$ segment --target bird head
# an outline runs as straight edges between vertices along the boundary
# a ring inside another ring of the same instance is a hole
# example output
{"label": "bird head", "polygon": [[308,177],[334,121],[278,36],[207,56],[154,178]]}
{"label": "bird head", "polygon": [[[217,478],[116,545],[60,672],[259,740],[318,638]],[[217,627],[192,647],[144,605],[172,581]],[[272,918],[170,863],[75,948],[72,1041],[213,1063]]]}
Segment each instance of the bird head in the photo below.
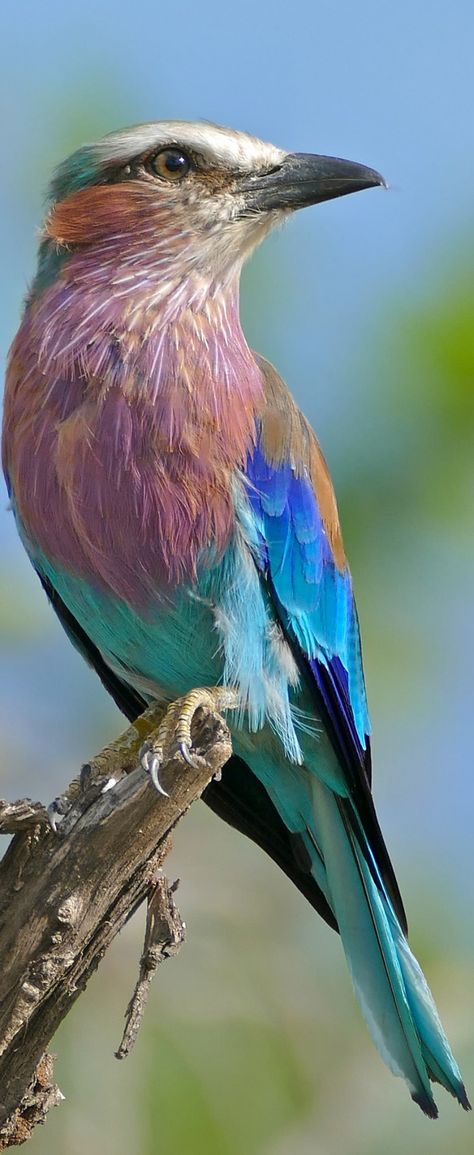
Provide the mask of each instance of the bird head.
{"label": "bird head", "polygon": [[43,255],[52,247],[64,255],[79,251],[92,254],[91,273],[98,263],[113,270],[125,293],[139,276],[153,282],[155,301],[158,283],[169,289],[191,278],[203,285],[220,287],[239,275],[242,264],[267,233],[295,209],[385,183],[379,173],[365,166],[335,158],[310,154],[290,153],[246,134],[207,123],[164,121],[136,126],[106,136],[97,143],[82,147],[60,166],[51,185],[49,209],[43,232]]}

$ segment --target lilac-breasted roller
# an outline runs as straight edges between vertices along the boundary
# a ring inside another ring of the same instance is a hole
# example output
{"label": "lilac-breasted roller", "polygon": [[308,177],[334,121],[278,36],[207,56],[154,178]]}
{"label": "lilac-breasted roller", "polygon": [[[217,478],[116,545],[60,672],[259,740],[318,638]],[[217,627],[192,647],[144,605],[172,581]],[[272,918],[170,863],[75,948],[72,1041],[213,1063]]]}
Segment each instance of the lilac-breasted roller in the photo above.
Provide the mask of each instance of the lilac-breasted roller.
{"label": "lilac-breasted roller", "polygon": [[392,1072],[405,1078],[413,1098],[430,1117],[438,1114],[429,1081],[438,1081],[468,1109],[466,1092],[423,975],[407,944],[404,909],[372,800],[368,715],[356,608],[329,474],[315,435],[274,368],[248,347],[239,321],[239,281],[242,264],[269,231],[295,209],[384,183],[377,171],[335,158],[286,152],[247,135],[207,124],[160,122],[129,128],[80,149],[60,166],[52,182],[36,274],[8,363],[2,460],[22,541],[65,630],[131,720],[155,699],[167,703],[201,686],[215,687],[215,701],[238,706],[229,715],[235,754],[205,795],[212,809],[260,844],[286,872],[326,921],[340,932],[354,987],[373,1039]]}

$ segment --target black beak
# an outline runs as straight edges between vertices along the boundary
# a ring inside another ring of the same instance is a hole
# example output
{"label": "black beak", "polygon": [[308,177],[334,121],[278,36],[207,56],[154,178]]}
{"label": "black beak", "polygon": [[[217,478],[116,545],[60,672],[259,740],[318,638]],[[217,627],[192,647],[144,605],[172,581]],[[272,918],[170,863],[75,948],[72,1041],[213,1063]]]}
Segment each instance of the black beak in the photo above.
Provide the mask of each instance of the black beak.
{"label": "black beak", "polygon": [[387,187],[385,180],[378,172],[363,165],[337,158],[303,153],[293,153],[286,156],[279,167],[268,172],[248,176],[238,181],[235,191],[243,194],[244,203],[241,215],[277,210],[294,210],[368,188],[378,186]]}

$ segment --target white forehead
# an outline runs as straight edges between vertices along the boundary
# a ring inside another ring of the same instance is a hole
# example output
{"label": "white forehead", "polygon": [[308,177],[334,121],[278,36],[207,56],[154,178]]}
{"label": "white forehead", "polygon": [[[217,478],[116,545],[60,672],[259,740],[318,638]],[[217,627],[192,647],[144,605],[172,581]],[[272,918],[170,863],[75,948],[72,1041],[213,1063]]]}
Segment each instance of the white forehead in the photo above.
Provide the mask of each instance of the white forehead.
{"label": "white forehead", "polygon": [[252,170],[258,167],[268,167],[281,162],[287,152],[245,133],[204,122],[170,121],[158,121],[134,126],[108,135],[92,146],[97,163],[124,163],[143,152],[169,145],[180,145],[196,151],[217,165],[232,169]]}

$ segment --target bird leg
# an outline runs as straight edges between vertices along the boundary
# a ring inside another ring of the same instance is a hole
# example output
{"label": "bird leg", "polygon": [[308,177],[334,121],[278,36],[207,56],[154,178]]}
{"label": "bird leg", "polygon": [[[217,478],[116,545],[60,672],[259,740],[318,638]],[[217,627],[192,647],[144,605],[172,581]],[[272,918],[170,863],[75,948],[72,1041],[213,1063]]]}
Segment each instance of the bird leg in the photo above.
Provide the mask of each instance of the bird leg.
{"label": "bird leg", "polygon": [[111,789],[122,776],[135,770],[139,761],[140,751],[146,738],[157,733],[165,712],[166,706],[154,701],[119,737],[115,739],[83,766],[79,775],[68,787],[66,791],[52,802],[47,808],[47,818],[54,832],[67,833],[88,806],[95,798]]}
{"label": "bird leg", "polygon": [[165,760],[178,752],[189,765],[197,768],[199,764],[198,756],[192,753],[192,729],[195,718],[201,710],[218,712],[241,707],[241,698],[236,689],[228,687],[203,687],[193,689],[189,693],[170,704],[159,727],[155,737],[151,737],[144,742],[140,751],[140,763],[149,775],[154,786],[159,793],[167,795],[159,780],[159,771]]}

